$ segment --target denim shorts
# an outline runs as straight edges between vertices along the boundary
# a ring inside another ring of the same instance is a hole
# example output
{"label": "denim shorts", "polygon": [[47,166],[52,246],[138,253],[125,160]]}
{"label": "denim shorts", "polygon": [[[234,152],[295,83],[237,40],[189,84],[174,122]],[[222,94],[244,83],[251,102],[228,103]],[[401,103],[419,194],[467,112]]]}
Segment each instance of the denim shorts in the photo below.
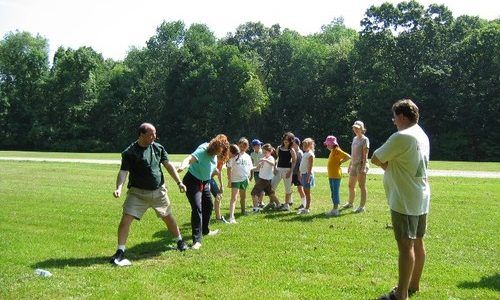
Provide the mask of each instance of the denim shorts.
{"label": "denim shorts", "polygon": [[301,174],[301,183],[304,189],[309,189],[313,187],[314,187],[315,183],[314,174],[310,174],[310,181],[311,182],[307,183],[307,174]]}

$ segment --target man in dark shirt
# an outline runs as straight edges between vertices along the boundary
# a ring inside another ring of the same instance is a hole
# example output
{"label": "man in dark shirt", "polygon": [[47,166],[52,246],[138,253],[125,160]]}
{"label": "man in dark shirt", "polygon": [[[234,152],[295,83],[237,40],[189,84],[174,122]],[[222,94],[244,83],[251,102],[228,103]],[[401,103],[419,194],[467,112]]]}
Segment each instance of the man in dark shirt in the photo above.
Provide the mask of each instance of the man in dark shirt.
{"label": "man in dark shirt", "polygon": [[187,249],[187,245],[183,240],[176,222],[172,215],[170,203],[164,181],[161,165],[165,167],[170,175],[175,181],[179,187],[181,193],[185,192],[186,188],[182,182],[174,166],[168,159],[166,150],[163,146],[155,142],[156,138],[156,129],[151,123],[142,123],[138,129],[139,139],[122,152],[122,160],[120,170],[117,177],[116,188],[113,194],[115,198],[119,198],[128,174],[130,174],[128,184],[127,196],[123,205],[123,214],[118,229],[118,248],[116,252],[112,257],[110,262],[115,264],[124,259],[125,246],[131,224],[134,219],[139,220],[148,208],[153,208],[159,218],[163,220],[171,233],[177,240],[177,249],[183,251]]}

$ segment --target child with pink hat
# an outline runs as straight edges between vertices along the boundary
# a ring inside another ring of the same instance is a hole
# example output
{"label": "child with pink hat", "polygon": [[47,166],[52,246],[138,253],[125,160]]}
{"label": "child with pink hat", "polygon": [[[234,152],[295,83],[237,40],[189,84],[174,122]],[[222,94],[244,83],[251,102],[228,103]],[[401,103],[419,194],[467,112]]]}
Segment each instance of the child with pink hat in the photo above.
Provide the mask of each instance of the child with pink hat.
{"label": "child with pink hat", "polygon": [[352,157],[344,151],[339,147],[336,136],[330,135],[325,138],[324,144],[330,152],[328,159],[327,166],[328,175],[332,201],[333,203],[333,209],[325,214],[328,216],[333,217],[339,216],[340,214],[338,207],[340,203],[340,186],[342,175],[341,164],[347,161]]}

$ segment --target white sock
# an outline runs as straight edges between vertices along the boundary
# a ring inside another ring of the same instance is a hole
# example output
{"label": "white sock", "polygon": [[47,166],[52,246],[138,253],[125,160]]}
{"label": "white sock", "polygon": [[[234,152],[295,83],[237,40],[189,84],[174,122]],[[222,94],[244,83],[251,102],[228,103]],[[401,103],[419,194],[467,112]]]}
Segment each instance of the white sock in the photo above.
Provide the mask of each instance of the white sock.
{"label": "white sock", "polygon": [[178,241],[182,240],[182,236],[180,233],[178,237],[177,236],[177,241]]}
{"label": "white sock", "polygon": [[126,249],[125,245],[118,245],[118,250],[126,251],[124,250]]}
{"label": "white sock", "polygon": [[302,197],[304,198],[301,198],[302,204],[305,208],[306,204],[306,197]]}

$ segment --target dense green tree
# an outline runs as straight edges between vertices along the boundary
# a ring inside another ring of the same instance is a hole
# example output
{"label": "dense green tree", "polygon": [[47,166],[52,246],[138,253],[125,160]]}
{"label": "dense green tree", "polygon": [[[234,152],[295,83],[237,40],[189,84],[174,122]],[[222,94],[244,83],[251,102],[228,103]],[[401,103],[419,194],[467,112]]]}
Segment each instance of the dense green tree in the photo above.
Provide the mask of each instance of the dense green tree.
{"label": "dense green tree", "polygon": [[[0,43],[0,148],[84,151],[118,151],[127,146],[136,136],[135,128],[145,121],[156,124],[160,140],[171,152],[184,153],[222,131],[234,141],[243,136],[277,144],[283,132],[292,131],[301,138],[312,137],[319,143],[329,133],[340,138],[341,146],[347,150],[352,137],[351,124],[356,118],[365,121],[374,150],[395,130],[390,109],[395,100],[407,97],[414,99],[422,110],[420,122],[431,138],[433,159],[498,160],[500,149],[495,143],[498,139],[500,25],[498,20],[488,21],[476,17],[462,16],[454,19],[451,11],[444,6],[433,4],[426,7],[413,0],[396,4],[386,3],[368,8],[359,33],[344,26],[343,18],[335,18],[317,33],[304,36],[290,29],[282,29],[278,23],[268,28],[259,22],[247,22],[237,27],[236,31],[219,40],[205,24],[193,24],[188,27],[181,21],[161,23],[143,48],[132,48],[123,61],[104,60],[101,55],[87,46],[76,50],[60,48],[56,53],[50,68],[48,61],[47,41],[42,37],[20,32],[8,33]],[[317,147],[318,155],[327,155],[323,147]]]}
{"label": "dense green tree", "polygon": [[500,110],[500,22],[496,20],[490,22],[479,28],[473,30],[459,43],[452,48],[451,55],[452,73],[450,77],[450,87],[451,99],[449,108],[447,112],[453,118],[448,126],[441,130],[445,132],[440,136],[442,140],[438,141],[440,147],[437,151],[440,157],[450,157],[454,159],[479,161],[484,160],[497,160],[500,152],[500,147],[496,141],[500,141],[500,122],[498,114]]}
{"label": "dense green tree", "polygon": [[48,44],[46,39],[40,36],[34,36],[27,32],[17,32],[8,33],[0,43],[0,132],[1,138],[0,143],[3,147],[17,149],[31,149],[35,146],[32,129],[33,124],[37,124],[39,114],[44,106],[42,94],[44,83],[49,69],[48,54]]}
{"label": "dense green tree", "polygon": [[99,88],[99,82],[106,70],[102,56],[89,47],[82,47],[76,50],[59,48],[55,54],[53,64],[50,73],[50,77],[47,83],[47,90],[49,98],[46,118],[43,121],[47,143],[58,143],[61,150],[76,151],[83,149],[90,150],[99,143],[94,134],[94,124],[90,122],[91,111],[98,102]]}

